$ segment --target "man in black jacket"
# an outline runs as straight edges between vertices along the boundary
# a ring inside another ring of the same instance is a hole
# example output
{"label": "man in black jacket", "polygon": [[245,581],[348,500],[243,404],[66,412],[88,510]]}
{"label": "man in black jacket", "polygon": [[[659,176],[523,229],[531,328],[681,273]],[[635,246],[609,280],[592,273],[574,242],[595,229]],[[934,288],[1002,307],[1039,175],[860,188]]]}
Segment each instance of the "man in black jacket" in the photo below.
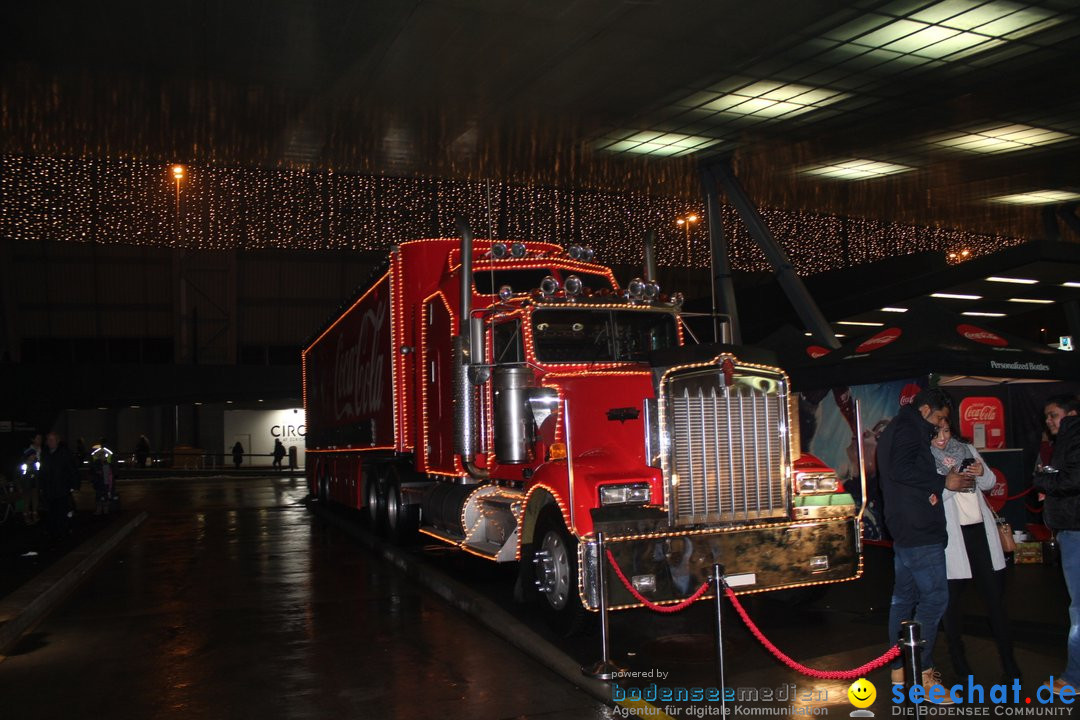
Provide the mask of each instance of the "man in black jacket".
{"label": "man in black jacket", "polygon": [[[913,619],[920,623],[924,643],[921,654],[923,672],[921,682],[927,688],[941,683],[933,662],[933,649],[940,621],[948,604],[948,583],[946,573],[945,548],[947,541],[946,522],[942,500],[942,489],[960,490],[971,486],[973,479],[952,471],[946,476],[939,475],[930,448],[930,441],[942,421],[948,417],[952,406],[951,398],[941,389],[927,389],[920,392],[909,405],[903,407],[880,436],[877,448],[877,464],[884,503],[885,523],[893,538],[895,579],[889,617],[890,642],[897,642],[902,621]],[[892,683],[903,683],[903,669],[898,661],[893,667]],[[943,704],[951,703],[946,694]]]}
{"label": "man in black jacket", "polygon": [[1056,395],[1047,400],[1044,410],[1047,429],[1054,441],[1050,465],[1039,469],[1033,483],[1046,494],[1043,511],[1044,521],[1055,533],[1061,554],[1061,565],[1070,597],[1070,628],[1067,645],[1067,662],[1065,670],[1060,677],[1050,679],[1044,684],[1058,695],[1065,686],[1080,688],[1080,416],[1080,399],[1070,395]]}
{"label": "man in black jacket", "polygon": [[63,537],[68,532],[68,512],[71,506],[71,493],[77,486],[77,477],[74,457],[67,445],[62,443],[58,434],[54,432],[48,434],[45,449],[42,456],[39,483],[41,497],[47,511],[47,526],[49,534],[55,539]]}

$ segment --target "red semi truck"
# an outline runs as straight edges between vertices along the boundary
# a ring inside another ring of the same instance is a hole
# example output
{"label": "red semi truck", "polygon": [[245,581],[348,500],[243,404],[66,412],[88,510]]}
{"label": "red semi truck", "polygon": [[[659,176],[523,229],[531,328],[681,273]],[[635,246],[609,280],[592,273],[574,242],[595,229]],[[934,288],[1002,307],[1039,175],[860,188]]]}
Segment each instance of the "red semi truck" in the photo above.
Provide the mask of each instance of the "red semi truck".
{"label": "red semi truck", "polygon": [[[461,239],[416,240],[392,248],[386,264],[302,352],[308,478],[312,497],[361,509],[374,527],[397,539],[417,531],[494,562],[520,562],[520,592],[532,596],[563,628],[571,628],[598,605],[598,531],[627,578],[644,598],[659,605],[679,602],[698,589],[718,561],[735,591],[745,593],[854,579],[862,569],[856,506],[830,469],[798,451],[795,399],[784,371],[740,346],[684,344],[680,297],[666,298],[655,284],[636,279],[621,287],[608,267],[592,262],[590,250],[538,242],[516,243],[475,240],[464,226]],[[606,604],[614,610],[642,604],[609,574]]]}

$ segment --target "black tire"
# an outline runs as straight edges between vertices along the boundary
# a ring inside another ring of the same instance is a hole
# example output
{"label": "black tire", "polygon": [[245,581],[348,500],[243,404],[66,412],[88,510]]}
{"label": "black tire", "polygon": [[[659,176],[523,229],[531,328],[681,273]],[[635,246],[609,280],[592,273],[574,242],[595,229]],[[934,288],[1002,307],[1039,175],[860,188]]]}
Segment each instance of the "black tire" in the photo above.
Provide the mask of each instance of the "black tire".
{"label": "black tire", "polygon": [[363,474],[364,490],[364,518],[369,528],[377,534],[382,534],[385,527],[386,514],[385,510],[386,496],[381,468],[374,466],[365,466]]}
{"label": "black tire", "polygon": [[561,637],[569,637],[582,633],[587,625],[588,614],[581,602],[578,590],[578,575],[577,540],[567,530],[562,518],[556,510],[549,508],[541,513],[536,526],[531,550],[523,560],[532,566],[525,569],[532,574],[532,590],[528,593],[539,606],[552,630]]}
{"label": "black tire", "polygon": [[326,467],[320,468],[319,476],[316,481],[316,496],[319,503],[325,505],[329,503],[329,474]]}
{"label": "black tire", "polygon": [[386,524],[386,535],[396,543],[407,543],[415,538],[419,525],[419,506],[404,503],[401,482],[403,473],[396,467],[390,466],[387,471],[385,477],[386,500],[385,504]]}

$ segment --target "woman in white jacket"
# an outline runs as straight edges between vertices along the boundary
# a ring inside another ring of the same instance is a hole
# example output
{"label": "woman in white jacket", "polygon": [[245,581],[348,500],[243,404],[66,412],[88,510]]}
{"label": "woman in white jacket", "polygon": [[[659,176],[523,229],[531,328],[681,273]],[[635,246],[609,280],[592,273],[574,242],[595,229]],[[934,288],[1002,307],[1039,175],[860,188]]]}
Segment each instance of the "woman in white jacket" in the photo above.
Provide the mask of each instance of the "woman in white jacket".
{"label": "woman in white jacket", "polygon": [[973,580],[989,614],[991,629],[995,638],[1005,678],[1021,678],[1021,673],[1014,657],[1011,633],[1003,595],[1003,572],[1005,560],[995,519],[984,494],[994,486],[996,477],[973,446],[952,435],[947,419],[940,426],[937,434],[930,442],[939,473],[946,474],[953,469],[961,469],[974,478],[974,486],[967,492],[944,489],[943,498],[947,526],[946,567],[949,581],[949,605],[942,621],[954,669],[962,681],[973,673],[967,661],[962,640],[963,614],[961,608],[961,595],[968,580]]}

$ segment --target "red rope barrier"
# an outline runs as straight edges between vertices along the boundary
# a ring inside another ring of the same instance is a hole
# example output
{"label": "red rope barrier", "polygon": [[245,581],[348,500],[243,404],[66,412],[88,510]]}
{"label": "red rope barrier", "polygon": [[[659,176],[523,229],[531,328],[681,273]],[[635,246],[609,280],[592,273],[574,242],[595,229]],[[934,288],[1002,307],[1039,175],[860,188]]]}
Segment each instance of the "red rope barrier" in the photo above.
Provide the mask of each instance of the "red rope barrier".
{"label": "red rope barrier", "polygon": [[[821,679],[853,679],[861,677],[895,659],[900,653],[899,647],[895,646],[879,657],[852,670],[819,670],[802,665],[785,654],[769,641],[751,619],[731,588],[725,587],[726,596],[731,602],[743,621],[754,636],[778,659],[791,668],[805,675]],[[606,549],[606,557],[617,576],[633,597],[651,610],[662,613],[674,613],[682,610],[698,600],[708,590],[709,582],[704,582],[693,595],[674,605],[658,605],[641,595],[623,573],[610,549]]]}
{"label": "red rope barrier", "polygon": [[727,597],[732,603],[738,613],[753,635],[778,659],[791,668],[807,676],[823,679],[853,679],[861,677],[893,660],[900,654],[899,646],[894,646],[883,655],[857,668],[850,670],[818,670],[801,664],[786,655],[770,641],[764,635],[751,619],[739,601],[731,588],[725,588]]}
{"label": "red rope barrier", "polygon": [[623,573],[619,567],[610,549],[607,549],[606,553],[609,563],[627,590],[640,602],[651,610],[661,613],[672,613],[680,611],[697,601],[709,589],[707,580],[693,595],[678,603],[673,605],[660,605],[653,602],[641,595]]}
{"label": "red rope barrier", "polygon": [[1031,486],[1026,489],[1015,495],[1005,497],[1003,502],[1006,502],[1018,499],[1032,492],[1035,486]]}

